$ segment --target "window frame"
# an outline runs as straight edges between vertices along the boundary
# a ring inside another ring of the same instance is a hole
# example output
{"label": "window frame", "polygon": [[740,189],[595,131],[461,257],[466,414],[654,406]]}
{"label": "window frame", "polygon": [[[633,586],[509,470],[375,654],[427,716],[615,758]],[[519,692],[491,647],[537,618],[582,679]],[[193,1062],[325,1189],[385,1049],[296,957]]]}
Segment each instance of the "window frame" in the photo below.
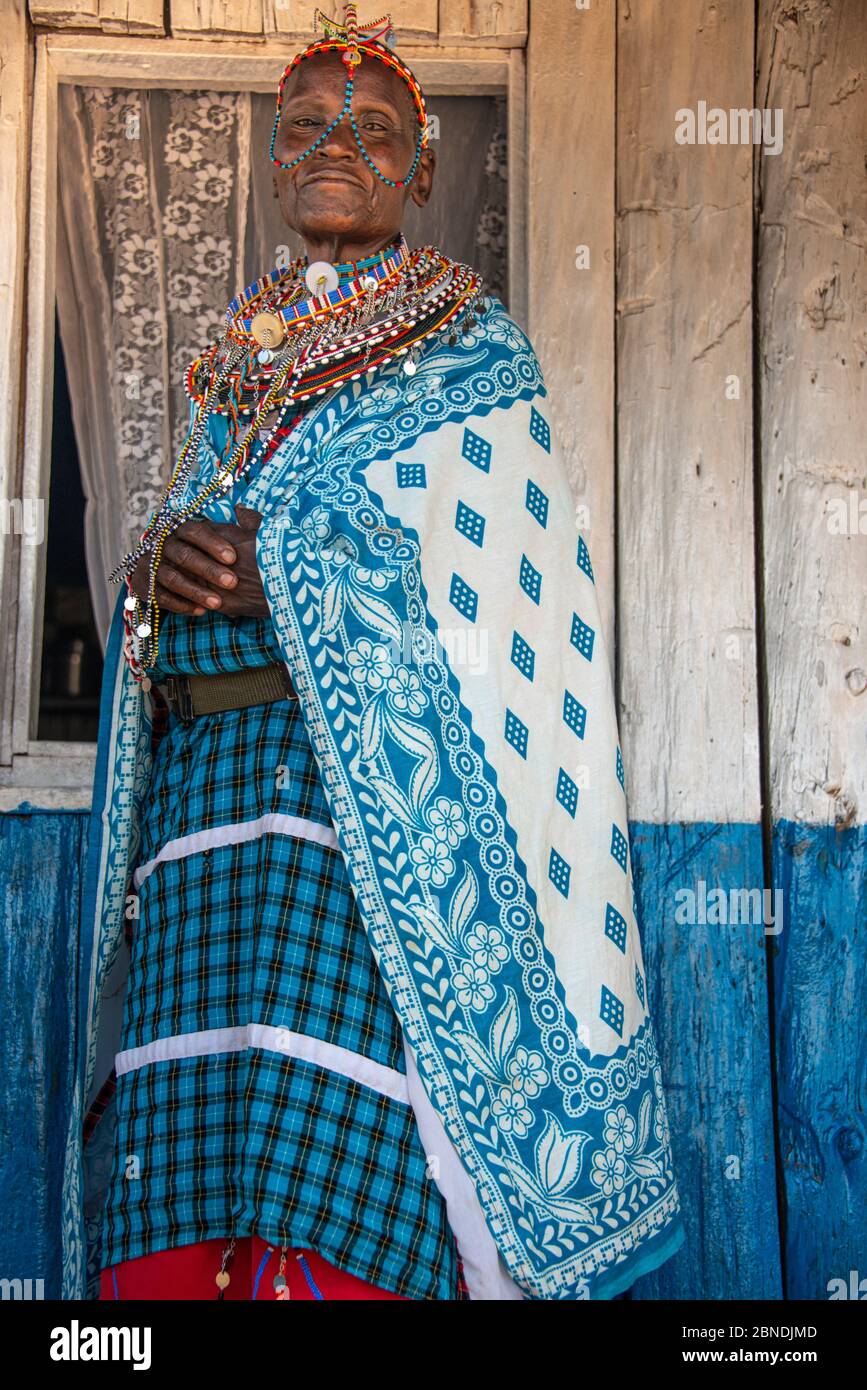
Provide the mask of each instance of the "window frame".
{"label": "window frame", "polygon": [[[58,89],[61,84],[227,91],[274,92],[287,58],[286,44],[251,47],[233,42],[51,34],[37,36],[33,95],[25,323],[28,349],[23,368],[23,442],[9,496],[41,499],[48,517],[55,341]],[[7,694],[0,717],[0,810],[89,808],[97,744],[37,739],[44,609],[46,544],[25,545],[18,536],[0,536],[11,553],[2,559],[0,601],[8,618],[0,640]],[[429,95],[504,95],[507,101],[509,286],[511,312],[525,322],[528,308],[526,66],[524,48],[461,49],[433,44],[400,49]]]}

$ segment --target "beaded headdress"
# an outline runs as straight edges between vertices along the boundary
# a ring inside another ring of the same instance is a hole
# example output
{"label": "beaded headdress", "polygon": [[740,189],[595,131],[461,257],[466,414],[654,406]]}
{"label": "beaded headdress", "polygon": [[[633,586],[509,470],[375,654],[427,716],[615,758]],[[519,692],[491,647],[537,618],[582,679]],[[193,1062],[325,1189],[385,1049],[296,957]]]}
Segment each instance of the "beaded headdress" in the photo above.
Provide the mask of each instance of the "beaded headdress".
{"label": "beaded headdress", "polygon": [[[423,150],[428,144],[426,106],[421,87],[411,70],[393,51],[394,31],[390,15],[359,25],[356,5],[348,2],[344,7],[344,20],[342,24],[329,18],[320,8],[314,12],[314,31],[322,23],[325,36],[311,43],[293,58],[283,72],[278,87],[277,106],[268,155],[274,164],[285,169],[294,167],[314,152],[344,116],[348,115],[356,142],[365,161],[383,182],[398,188],[406,186],[413,178]],[[365,147],[351,107],[355,70],[365,56],[373,58],[396,72],[406,84],[412,97],[419,125],[415,154],[410,170],[403,179],[393,180],[382,174]],[[282,112],[285,84],[300,62],[315,55],[339,50],[347,72],[343,106],[337,116],[319,135],[303,153],[287,163],[275,156],[274,149]]]}

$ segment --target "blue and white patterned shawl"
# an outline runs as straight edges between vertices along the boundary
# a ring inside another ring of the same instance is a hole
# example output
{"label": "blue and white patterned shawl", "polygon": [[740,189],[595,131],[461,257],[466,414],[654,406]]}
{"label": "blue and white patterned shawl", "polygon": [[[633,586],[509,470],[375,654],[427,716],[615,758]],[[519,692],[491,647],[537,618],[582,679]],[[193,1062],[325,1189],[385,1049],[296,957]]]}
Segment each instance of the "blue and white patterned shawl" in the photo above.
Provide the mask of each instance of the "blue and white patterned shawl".
{"label": "blue and white patterned shawl", "polygon": [[[323,397],[238,499],[264,513],[256,550],[273,621],[297,691],[364,924],[405,1034],[419,1128],[445,1196],[475,1297],[551,1299],[610,1298],[672,1254],[684,1237],[636,921],[622,767],[610,675],[591,563],[548,416],[540,366],[529,342],[497,299],[473,332],[451,347],[443,336],[428,342],[413,376],[396,364]],[[91,849],[90,954],[82,989],[84,1090],[91,1084],[99,987],[120,935],[126,867],[136,844],[135,802],[149,765],[149,713],[120,658],[118,608],[109,645]],[[78,1171],[73,1135],[67,1176],[68,1288],[82,1287],[82,1245],[76,1214]],[[232,518],[225,498],[208,514]]]}

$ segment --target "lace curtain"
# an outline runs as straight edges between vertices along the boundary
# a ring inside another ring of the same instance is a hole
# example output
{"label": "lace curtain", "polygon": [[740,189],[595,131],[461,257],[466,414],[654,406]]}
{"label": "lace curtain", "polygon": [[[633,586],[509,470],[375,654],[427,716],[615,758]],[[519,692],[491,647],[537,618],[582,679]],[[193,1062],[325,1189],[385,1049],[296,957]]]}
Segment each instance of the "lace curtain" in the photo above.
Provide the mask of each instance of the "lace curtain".
{"label": "lace curtain", "polygon": [[[267,159],[274,100],[267,95],[61,86],[59,93],[57,307],[84,492],[87,567],[97,629],[104,642],[117,590],[105,577],[141,533],[167,481],[189,416],[181,378],[188,363],[220,329],[225,308],[237,289],[303,248],[281,219]],[[433,198],[424,210],[408,203],[404,229],[411,246],[433,241],[454,257],[472,263],[485,274],[490,289],[507,301],[505,101],[499,98],[452,97],[431,102],[437,169]]]}

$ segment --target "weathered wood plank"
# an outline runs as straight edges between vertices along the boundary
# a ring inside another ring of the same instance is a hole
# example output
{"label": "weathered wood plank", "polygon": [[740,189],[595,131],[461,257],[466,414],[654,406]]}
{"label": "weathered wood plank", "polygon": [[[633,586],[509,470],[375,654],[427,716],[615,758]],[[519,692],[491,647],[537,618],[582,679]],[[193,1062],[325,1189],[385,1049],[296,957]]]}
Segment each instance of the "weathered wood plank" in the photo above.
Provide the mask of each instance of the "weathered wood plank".
{"label": "weathered wood plank", "polygon": [[752,146],[682,145],[675,142],[675,113],[711,96],[709,106],[752,107],[752,14],[737,0],[698,5],[691,20],[682,6],[662,6],[639,0],[621,8],[619,37],[618,170],[618,326],[619,534],[622,733],[628,750],[633,814],[653,822],[759,820],[754,600],[751,351]]}
{"label": "weathered wood plank", "polygon": [[174,35],[192,34],[200,35],[260,37],[264,31],[263,0],[171,0],[171,28]]}
{"label": "weathered wood plank", "polygon": [[862,6],[842,0],[830,5],[807,0],[796,6],[763,0],[760,81],[763,104],[783,110],[785,138],[782,154],[760,160],[761,212],[759,251],[763,493],[766,539],[765,599],[768,619],[768,675],[771,716],[770,769],[775,816],[819,824],[864,822],[867,805],[867,627],[863,622],[867,567],[867,502],[864,443],[867,430],[867,296],[867,196],[863,161],[867,127],[867,89],[863,59],[867,38],[867,17]]}
{"label": "weathered wood plank", "polygon": [[[26,301],[28,346],[25,363],[24,445],[20,470],[22,496],[47,499],[53,398],[57,177],[57,124],[56,75],[52,68],[46,37],[37,38],[29,164],[28,260]],[[41,651],[44,608],[45,569],[40,547],[25,545],[21,547],[17,570],[18,577],[12,744],[13,753],[26,753],[38,721],[39,663],[36,655]]]}
{"label": "weathered wood plank", "polygon": [[687,1242],[658,1272],[638,1281],[631,1290],[632,1299],[778,1299],[782,1296],[770,1082],[765,943],[761,927],[680,922],[676,891],[704,882],[707,891],[729,895],[733,885],[762,884],[762,841],[757,827],[714,824],[653,824],[629,821],[647,980],[671,1124],[674,1165],[687,1228]]}
{"label": "weathered wood plank", "polygon": [[[204,81],[210,90],[274,92],[287,60],[286,42],[272,39],[255,45],[238,41],[189,38],[152,40],[56,33],[46,38],[53,69],[60,81],[144,87],[201,88]],[[437,48],[411,46],[400,50],[429,95],[501,94],[507,91],[510,78],[510,50],[449,47]]]}
{"label": "weathered wood plank", "polygon": [[783,896],[787,924],[775,970],[780,1133],[787,1216],[787,1293],[794,1298],[828,1298],[835,1278],[847,1285],[851,1269],[863,1275],[867,1234],[867,1156],[864,1144],[864,1000],[867,995],[867,755],[867,628],[863,619],[867,581],[867,494],[865,486],[867,315],[867,199],[863,165],[867,112],[863,56],[867,42],[867,12],[853,0],[785,4],[761,0],[757,103],[783,112],[783,152],[759,161],[760,206],[758,276],[764,576],[774,879]]}
{"label": "weathered wood plank", "polygon": [[107,33],[160,34],[164,33],[163,0],[30,0],[30,13],[34,24],[63,28],[91,28]]}
{"label": "weathered wood plank", "polygon": [[77,997],[80,896],[85,863],[88,819],[84,814],[0,815],[0,923],[4,1024],[4,1062],[0,1084],[0,1146],[4,1154],[3,1197],[4,1220],[0,1229],[0,1261],[6,1278],[44,1279],[43,1297],[60,1298],[62,1246],[60,1212],[65,1150],[75,1072],[77,1037]]}
{"label": "weathered wood plank", "polygon": [[[0,204],[5,212],[0,222],[0,312],[4,328],[0,365],[0,498],[5,502],[21,495],[18,462],[23,373],[24,275],[27,236],[30,121],[34,57],[28,43],[25,0],[14,0],[0,32]],[[8,654],[14,641],[16,610],[13,562],[18,546],[8,526],[0,526],[0,651]],[[0,687],[3,714],[0,723],[0,765],[9,763],[12,753],[11,711],[13,702],[14,666],[9,660],[4,665]]]}
{"label": "weathered wood plank", "polygon": [[[612,325],[614,304],[614,21],[611,6],[596,6],[587,11],[571,10],[566,17],[558,0],[536,0],[527,56],[528,169],[528,328],[546,378],[554,424],[567,461],[576,502],[576,514],[586,534],[603,601],[603,624],[610,657],[613,661],[614,554],[613,541],[614,487],[613,454],[614,366]],[[588,268],[577,267],[580,247],[587,247]],[[551,139],[552,131],[563,132],[563,140]]]}
{"label": "weathered wood plank", "polygon": [[[436,41],[438,22],[438,0],[403,0],[399,5],[361,4],[358,9],[360,23],[376,20],[386,13],[391,13],[395,29],[396,44],[400,50],[409,41],[431,43]],[[299,47],[313,39],[313,15],[315,6],[306,0],[263,0],[264,10],[263,30],[267,35],[277,34],[299,40]],[[329,15],[342,20],[342,6],[331,1],[320,7]]]}
{"label": "weathered wood plank", "polygon": [[[703,923],[697,898],[720,889],[727,907],[735,893],[763,886],[756,685],[751,382],[752,146],[678,144],[675,113],[702,100],[725,109],[753,106],[753,13],[737,0],[684,6],[631,0],[620,5],[618,21],[617,222],[618,611],[621,721],[649,992],[668,1086],[676,1161],[688,1232],[687,1245],[656,1277],[638,1283],[632,1296],[775,1298],[781,1292],[770,1083],[769,1026],[763,924]],[[691,923],[688,901],[676,894],[696,894]]]}
{"label": "weathered wood plank", "polygon": [[832,1281],[841,1280],[846,1288],[843,1298],[862,1297],[849,1288],[850,1270],[859,1271],[858,1280],[866,1276],[864,1252],[867,1247],[867,1159],[864,1140],[864,1002],[867,995],[867,831],[863,825],[846,829],[778,821],[773,829],[774,885],[781,897],[785,925],[775,966],[776,1057],[780,1138],[786,1219],[786,1293],[792,1299],[827,1299],[835,1293]]}
{"label": "weathered wood plank", "polygon": [[[463,43],[469,39],[481,43],[492,43],[509,46],[523,46],[528,40],[528,0],[498,0],[498,4],[486,0],[439,0],[439,41],[446,43]],[[573,14],[565,12],[566,7],[561,4],[557,7],[561,13],[561,23],[572,23]],[[534,25],[537,20],[537,12],[546,8],[536,0],[533,17]]]}
{"label": "weathered wood plank", "polygon": [[512,49],[509,58],[509,80],[507,102],[508,258],[509,309],[512,316],[522,325],[528,324],[528,178],[526,56],[522,49]]}

